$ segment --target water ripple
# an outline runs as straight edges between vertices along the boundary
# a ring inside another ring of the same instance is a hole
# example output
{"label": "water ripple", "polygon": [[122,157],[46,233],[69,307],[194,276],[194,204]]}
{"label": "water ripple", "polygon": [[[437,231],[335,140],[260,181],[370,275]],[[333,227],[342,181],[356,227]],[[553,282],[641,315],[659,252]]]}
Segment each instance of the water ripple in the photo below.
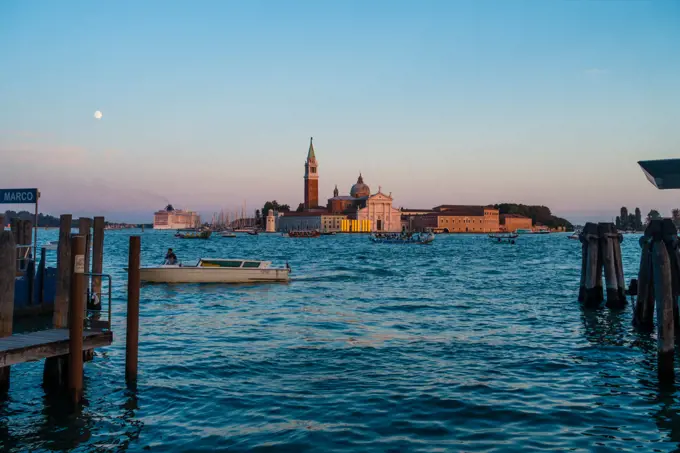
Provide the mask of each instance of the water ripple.
{"label": "water ripple", "polygon": [[[294,271],[291,283],[279,285],[150,285],[142,287],[140,377],[136,392],[124,388],[125,303],[127,232],[111,232],[106,237],[106,270],[114,275],[114,345],[98,351],[95,360],[86,365],[86,404],[79,415],[65,415],[62,401],[47,398],[40,387],[42,363],[13,366],[10,397],[0,405],[0,448],[9,451],[287,451],[416,452],[599,451],[677,451],[680,446],[680,409],[677,388],[659,387],[656,376],[655,337],[631,330],[631,311],[585,310],[575,299],[579,282],[580,246],[561,235],[522,237],[516,246],[492,243],[482,236],[439,236],[431,247],[406,247],[370,244],[364,236],[333,236],[304,241],[264,235],[205,241],[180,241],[161,231],[143,234],[142,262],[155,264],[169,245],[184,262],[203,256],[261,258],[290,263]],[[627,279],[636,274],[639,255],[636,238],[627,235],[622,248]],[[57,238],[54,231],[46,233],[45,241]]]}

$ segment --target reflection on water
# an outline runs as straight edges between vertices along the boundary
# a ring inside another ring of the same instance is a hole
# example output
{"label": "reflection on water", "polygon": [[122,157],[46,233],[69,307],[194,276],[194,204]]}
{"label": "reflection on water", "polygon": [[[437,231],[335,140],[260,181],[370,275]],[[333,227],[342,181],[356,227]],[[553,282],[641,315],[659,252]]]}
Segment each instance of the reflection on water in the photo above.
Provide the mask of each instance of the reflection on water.
{"label": "reflection on water", "polygon": [[[631,326],[632,310],[584,309],[577,301],[581,248],[563,235],[525,236],[513,247],[493,243],[483,236],[440,236],[430,247],[371,244],[365,236],[334,236],[305,241],[265,235],[203,241],[181,241],[164,232],[145,232],[142,241],[142,262],[157,263],[170,246],[183,262],[206,256],[268,259],[280,264],[289,261],[294,273],[289,285],[145,285],[142,289],[140,328],[140,372],[137,390],[127,388],[124,381],[125,293],[128,232],[108,232],[104,268],[114,276],[113,346],[98,351],[95,360],[86,364],[85,404],[80,412],[69,415],[58,396],[46,396],[41,387],[42,362],[14,366],[10,397],[0,404],[0,449],[12,451],[258,451],[471,451],[675,451],[679,444],[678,389],[657,384],[655,335],[636,332]],[[627,236],[622,246],[626,279],[636,275],[640,252],[635,238]]]}

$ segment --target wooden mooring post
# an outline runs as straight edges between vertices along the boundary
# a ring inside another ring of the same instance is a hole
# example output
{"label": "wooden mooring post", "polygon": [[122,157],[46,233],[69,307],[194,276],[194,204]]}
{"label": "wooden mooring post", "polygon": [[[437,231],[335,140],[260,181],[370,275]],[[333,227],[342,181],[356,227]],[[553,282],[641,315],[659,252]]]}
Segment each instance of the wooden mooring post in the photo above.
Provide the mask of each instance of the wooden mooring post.
{"label": "wooden mooring post", "polygon": [[[103,255],[104,241],[105,221],[105,217],[94,217],[93,228],[93,243],[92,270],[92,274],[101,274],[103,271]],[[102,278],[93,275],[92,280],[91,296],[88,301],[88,309],[93,310],[101,310],[101,300]]]}
{"label": "wooden mooring post", "polygon": [[[0,231],[0,337],[4,337],[12,335],[13,323],[13,316],[16,267],[16,245],[11,231]],[[10,382],[10,366],[0,367],[0,395],[7,393]]]}
{"label": "wooden mooring post", "polygon": [[603,270],[605,278],[607,300],[606,305],[611,308],[622,308],[626,305],[625,285],[620,244],[623,238],[612,223],[587,223],[580,236],[582,247],[582,256],[580,286],[579,291],[579,300],[589,307],[597,307],[604,299],[604,293],[602,281]]}
{"label": "wooden mooring post", "polygon": [[[53,328],[67,328],[70,299],[72,257],[71,248],[71,238],[72,216],[68,214],[60,215],[60,225],[57,258],[57,280],[53,314]],[[67,361],[67,356],[54,356],[46,359],[44,367],[43,384],[46,389],[59,391],[66,387],[68,370]]]}
{"label": "wooden mooring post", "polygon": [[69,323],[69,370],[68,377],[70,402],[75,405],[80,403],[82,397],[83,381],[83,335],[86,282],[85,274],[86,262],[85,256],[87,252],[86,246],[87,242],[86,236],[75,236],[71,238],[72,266],[73,271],[71,277]]}
{"label": "wooden mooring post", "polygon": [[[85,259],[85,263],[84,263],[86,271],[84,272],[90,273],[90,252],[92,241],[91,231],[92,225],[92,219],[88,218],[84,218],[80,217],[78,222],[79,230],[79,235],[85,237],[86,245],[85,253],[84,255]],[[87,290],[90,290],[90,285],[86,283]],[[86,282],[89,282],[89,277],[86,277]]]}
{"label": "wooden mooring post", "polygon": [[653,330],[652,314],[656,305],[658,369],[660,381],[672,381],[674,377],[674,354],[675,336],[680,333],[680,327],[678,319],[678,297],[680,290],[680,253],[677,232],[676,228],[670,219],[651,220],[640,242],[642,253],[638,282],[638,298],[634,314],[634,324],[638,327],[648,330]]}
{"label": "wooden mooring post", "polygon": [[140,236],[131,236],[129,242],[128,277],[127,325],[126,342],[126,382],[132,387],[136,386],[138,363],[139,323],[139,310],[140,288],[141,283],[140,274],[140,264],[141,242]]}

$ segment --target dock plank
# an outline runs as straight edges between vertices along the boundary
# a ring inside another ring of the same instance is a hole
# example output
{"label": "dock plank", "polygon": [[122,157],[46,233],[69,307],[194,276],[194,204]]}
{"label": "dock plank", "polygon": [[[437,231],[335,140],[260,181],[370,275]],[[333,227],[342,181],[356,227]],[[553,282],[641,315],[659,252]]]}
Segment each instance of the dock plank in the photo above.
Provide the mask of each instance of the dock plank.
{"label": "dock plank", "polygon": [[[23,334],[16,334],[0,339],[0,367],[12,365],[57,356],[69,354],[69,329],[50,329]],[[112,331],[86,330],[83,334],[83,350],[110,345],[113,339]]]}

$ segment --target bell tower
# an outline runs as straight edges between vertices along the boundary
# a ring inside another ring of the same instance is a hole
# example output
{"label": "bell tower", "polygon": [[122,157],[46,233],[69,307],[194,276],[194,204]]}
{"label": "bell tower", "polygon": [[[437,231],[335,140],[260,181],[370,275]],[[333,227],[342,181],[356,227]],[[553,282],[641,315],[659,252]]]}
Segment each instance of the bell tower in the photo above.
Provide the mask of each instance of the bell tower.
{"label": "bell tower", "polygon": [[312,209],[318,207],[318,164],[315,155],[313,144],[313,137],[310,137],[310,142],[307,159],[305,163],[304,188],[304,206],[305,210]]}

